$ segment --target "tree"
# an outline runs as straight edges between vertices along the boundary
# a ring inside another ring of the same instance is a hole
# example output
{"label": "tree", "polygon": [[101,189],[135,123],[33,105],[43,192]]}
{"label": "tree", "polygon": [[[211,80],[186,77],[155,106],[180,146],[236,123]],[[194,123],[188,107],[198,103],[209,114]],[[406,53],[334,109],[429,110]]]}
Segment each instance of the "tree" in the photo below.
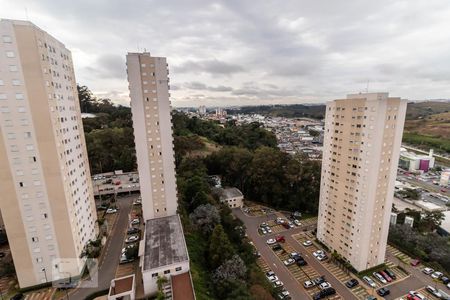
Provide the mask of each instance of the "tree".
{"label": "tree", "polygon": [[[209,234],[218,226],[216,226],[220,221],[220,217],[219,212],[216,207],[210,204],[204,204],[206,205],[201,205],[196,208],[189,216],[189,218],[194,226],[200,230],[205,234]],[[221,228],[223,232],[223,228],[221,227]]]}
{"label": "tree", "polygon": [[213,274],[213,281],[217,283],[223,281],[238,280],[242,280],[246,278],[247,269],[243,260],[238,255],[234,255],[229,259],[227,260],[216,269]]}
{"label": "tree", "polygon": [[224,262],[228,259],[231,258],[234,253],[234,250],[226,234],[223,229],[222,225],[218,224],[215,227],[211,235],[209,247],[209,260],[211,269],[216,269]]}
{"label": "tree", "polygon": [[423,232],[431,232],[437,229],[445,218],[445,216],[442,212],[438,211],[431,212],[427,211],[423,213],[423,214],[418,225],[418,229]]}

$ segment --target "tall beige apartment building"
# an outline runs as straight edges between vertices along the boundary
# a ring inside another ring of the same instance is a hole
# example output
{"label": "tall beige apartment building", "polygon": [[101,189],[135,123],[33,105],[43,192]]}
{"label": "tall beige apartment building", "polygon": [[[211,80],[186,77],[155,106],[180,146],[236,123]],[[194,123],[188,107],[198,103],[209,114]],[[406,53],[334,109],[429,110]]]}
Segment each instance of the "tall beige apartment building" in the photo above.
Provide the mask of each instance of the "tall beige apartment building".
{"label": "tall beige apartment building", "polygon": [[326,106],[325,129],[320,194],[319,216],[317,234],[318,239],[349,262],[356,270],[361,271],[375,266],[384,262],[395,181],[403,130],[407,101],[391,97],[386,93],[349,94],[346,99],[330,101]]}
{"label": "tall beige apartment building", "polygon": [[153,57],[148,53],[143,53],[128,53],[126,58],[135,141],[137,160],[141,191],[144,220],[175,215],[177,210],[177,197],[171,116],[171,107],[169,97],[169,89],[168,66],[164,57]]}
{"label": "tall beige apartment building", "polygon": [[[88,241],[96,239],[96,214],[85,142],[71,54],[63,44],[30,22],[9,20],[0,20],[0,208],[8,237],[20,287],[27,287],[58,279],[78,275],[73,273],[62,272],[57,259],[78,259]],[[75,271],[80,271],[83,266],[82,260]]]}

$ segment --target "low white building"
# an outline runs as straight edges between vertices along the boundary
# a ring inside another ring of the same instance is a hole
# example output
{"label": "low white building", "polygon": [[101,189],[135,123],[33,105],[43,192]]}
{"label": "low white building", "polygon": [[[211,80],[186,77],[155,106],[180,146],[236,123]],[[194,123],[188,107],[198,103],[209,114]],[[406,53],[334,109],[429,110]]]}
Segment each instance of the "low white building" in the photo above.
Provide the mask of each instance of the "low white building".
{"label": "low white building", "polygon": [[243,201],[244,197],[241,191],[234,187],[230,187],[232,188],[213,188],[213,193],[217,194],[219,197],[220,202],[223,203],[227,204],[230,208],[235,208],[244,206],[243,205]]}
{"label": "low white building", "polygon": [[172,276],[184,273],[189,272],[189,258],[186,244],[179,215],[172,215],[172,216],[150,219],[146,221],[145,228],[145,234],[144,238],[140,243],[140,265],[142,273],[144,292],[147,297],[153,295],[158,291],[157,283],[158,277],[166,277],[169,281]]}
{"label": "low white building", "polygon": [[116,278],[112,280],[108,295],[108,300],[135,300],[135,286],[136,288],[135,279],[135,274],[124,276],[125,277]]}

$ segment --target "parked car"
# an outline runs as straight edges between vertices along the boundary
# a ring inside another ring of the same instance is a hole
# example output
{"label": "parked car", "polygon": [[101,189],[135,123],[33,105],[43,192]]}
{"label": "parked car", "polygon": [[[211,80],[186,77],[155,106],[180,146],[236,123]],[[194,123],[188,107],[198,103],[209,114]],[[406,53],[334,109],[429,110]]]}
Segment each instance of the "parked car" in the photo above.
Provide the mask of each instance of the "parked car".
{"label": "parked car", "polygon": [[134,259],[130,258],[131,259],[127,258],[128,257],[124,254],[123,253],[120,257],[119,265],[120,264],[124,264],[134,261]]}
{"label": "parked car", "polygon": [[117,212],[117,209],[113,208],[108,208],[106,212],[106,214],[112,214]]}
{"label": "parked car", "polygon": [[322,254],[324,255],[320,255],[316,258],[320,261],[323,261],[327,259],[328,258],[326,254]]}
{"label": "parked car", "polygon": [[425,268],[421,271],[425,274],[429,275],[433,273],[434,271],[434,270],[428,267]]}
{"label": "parked car", "polygon": [[304,247],[305,245],[307,247],[312,245],[312,241],[308,240],[306,241],[305,241],[302,243]]}
{"label": "parked car", "polygon": [[264,228],[266,229],[264,230],[266,230],[268,234],[271,234],[272,232],[271,228],[268,226]]}
{"label": "parked car", "polygon": [[325,281],[326,282],[321,282],[323,283],[319,284],[319,288],[322,289],[326,289],[331,287],[331,284],[330,283]]}
{"label": "parked car", "polygon": [[273,287],[275,288],[279,288],[283,287],[283,282],[278,280],[274,282],[273,283]]}
{"label": "parked car", "polygon": [[283,263],[285,266],[289,266],[295,263],[295,260],[291,258],[287,258],[289,259],[283,261]]}
{"label": "parked car", "polygon": [[377,300],[377,298],[373,296],[369,295],[371,296],[368,296],[364,299],[367,300]]}
{"label": "parked car", "polygon": [[277,243],[278,244],[276,244],[272,246],[272,250],[277,251],[282,250],[283,249],[281,245]]}
{"label": "parked car", "polygon": [[411,260],[410,264],[412,265],[410,266],[416,266],[420,264],[420,260],[416,259],[412,259],[414,260]]}
{"label": "parked car", "polygon": [[287,222],[284,222],[280,224],[286,229],[290,229],[291,228]]}
{"label": "parked car", "polygon": [[276,243],[277,241],[275,239],[271,238],[272,239],[269,239],[265,242],[269,245],[272,245]]}
{"label": "parked car", "polygon": [[289,255],[289,257],[295,259],[295,257],[301,256],[300,255],[300,254],[296,252],[291,252]]}
{"label": "parked car", "polygon": [[324,289],[315,294],[314,293],[313,300],[317,300],[322,299],[331,295],[337,294],[334,288],[330,287],[331,288]]}
{"label": "parked car", "polygon": [[139,240],[139,236],[137,235],[131,235],[133,236],[129,236],[125,241],[127,243],[131,243],[135,242]]}
{"label": "parked car", "polygon": [[314,279],[313,278],[313,282],[316,284],[314,285],[318,285],[324,282],[325,282],[325,276],[321,276],[319,277],[318,277]]}
{"label": "parked car", "polygon": [[408,299],[418,300],[416,299],[421,300],[427,300],[427,298],[422,294],[415,291],[410,291],[408,295],[409,296],[413,296],[410,298],[407,299],[410,300]]}
{"label": "parked car", "polygon": [[387,280],[380,274],[377,272],[373,272],[373,276],[379,281],[384,284],[387,284]]}
{"label": "parked car", "polygon": [[450,283],[450,279],[447,277],[443,276],[442,278],[441,276],[441,280],[443,284],[446,284]]}
{"label": "parked car", "polygon": [[277,236],[276,238],[276,242],[283,243],[285,242],[285,237],[283,236]]}
{"label": "parked car", "polygon": [[377,287],[375,283],[370,277],[366,276],[364,276],[363,279],[370,287],[375,288]]}
{"label": "parked car", "polygon": [[356,287],[359,283],[357,279],[351,279],[345,283],[346,286],[351,289],[351,288]]}
{"label": "parked car", "polygon": [[135,227],[132,227],[127,230],[127,234],[133,234],[140,233],[140,229]]}
{"label": "parked car", "polygon": [[385,269],[384,272],[388,274],[393,280],[396,280],[396,276],[394,272],[393,271],[389,269]]}
{"label": "parked car", "polygon": [[326,253],[322,250],[318,250],[314,252],[313,251],[313,256],[317,258],[317,257],[325,254]]}
{"label": "parked car", "polygon": [[289,300],[291,299],[290,294],[288,291],[284,290],[282,291],[281,292],[277,294],[277,299],[282,300]]}
{"label": "parked car", "polygon": [[309,281],[305,281],[303,284],[303,286],[307,289],[312,287],[316,285],[315,284],[313,281],[307,280]]}
{"label": "parked car", "polygon": [[301,267],[302,266],[308,265],[307,264],[307,263],[301,256],[300,259],[296,260],[297,265]]}
{"label": "parked car", "polygon": [[438,271],[435,271],[435,272],[431,274],[431,277],[435,279],[438,279],[442,277],[443,275],[443,273]]}
{"label": "parked car", "polygon": [[121,254],[125,254],[128,249],[136,248],[137,246],[136,242],[135,244],[131,244],[126,246],[127,247],[122,248]]}
{"label": "parked car", "polygon": [[429,285],[426,288],[427,291],[433,295],[438,298],[442,298],[442,294],[435,288]]}
{"label": "parked car", "polygon": [[386,296],[390,294],[390,290],[387,288],[385,287],[383,287],[377,290],[378,295],[380,295],[382,297]]}
{"label": "parked car", "polygon": [[388,282],[392,282],[392,278],[385,272],[383,271],[379,271],[378,273],[383,276],[386,280]]}
{"label": "parked car", "polygon": [[277,276],[275,275],[268,277],[268,280],[273,283],[274,282],[278,281],[279,280]]}
{"label": "parked car", "polygon": [[261,234],[264,235],[268,234],[267,233],[267,230],[266,232],[265,227],[264,229],[263,227],[259,229]]}
{"label": "parked car", "polygon": [[294,228],[294,224],[291,222],[286,223],[288,224],[289,228]]}
{"label": "parked car", "polygon": [[137,218],[133,219],[130,223],[132,225],[139,225],[140,224],[140,220]]}
{"label": "parked car", "polygon": [[260,227],[263,228],[268,226],[268,224],[264,222],[260,224]]}
{"label": "parked car", "polygon": [[293,221],[296,226],[301,226],[301,222],[298,220],[296,219]]}

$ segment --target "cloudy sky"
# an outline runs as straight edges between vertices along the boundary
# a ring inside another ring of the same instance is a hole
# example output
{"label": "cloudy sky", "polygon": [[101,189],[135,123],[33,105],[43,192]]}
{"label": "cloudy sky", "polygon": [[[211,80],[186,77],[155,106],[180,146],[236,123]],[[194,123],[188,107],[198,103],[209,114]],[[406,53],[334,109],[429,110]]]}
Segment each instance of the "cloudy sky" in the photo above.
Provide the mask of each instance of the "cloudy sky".
{"label": "cloudy sky", "polygon": [[169,62],[173,105],[177,106],[270,104],[275,103],[315,103],[343,97],[348,93],[364,91],[388,91],[393,95],[409,99],[450,98],[450,2],[446,0],[315,0],[254,1],[246,0],[209,1],[169,0],[152,1],[148,0],[0,0],[0,18],[28,19],[63,42],[72,51],[78,83],[89,87],[98,96],[109,97],[117,103],[128,104],[128,96],[125,66],[125,56],[128,51],[149,51],[156,56],[166,56]]}

